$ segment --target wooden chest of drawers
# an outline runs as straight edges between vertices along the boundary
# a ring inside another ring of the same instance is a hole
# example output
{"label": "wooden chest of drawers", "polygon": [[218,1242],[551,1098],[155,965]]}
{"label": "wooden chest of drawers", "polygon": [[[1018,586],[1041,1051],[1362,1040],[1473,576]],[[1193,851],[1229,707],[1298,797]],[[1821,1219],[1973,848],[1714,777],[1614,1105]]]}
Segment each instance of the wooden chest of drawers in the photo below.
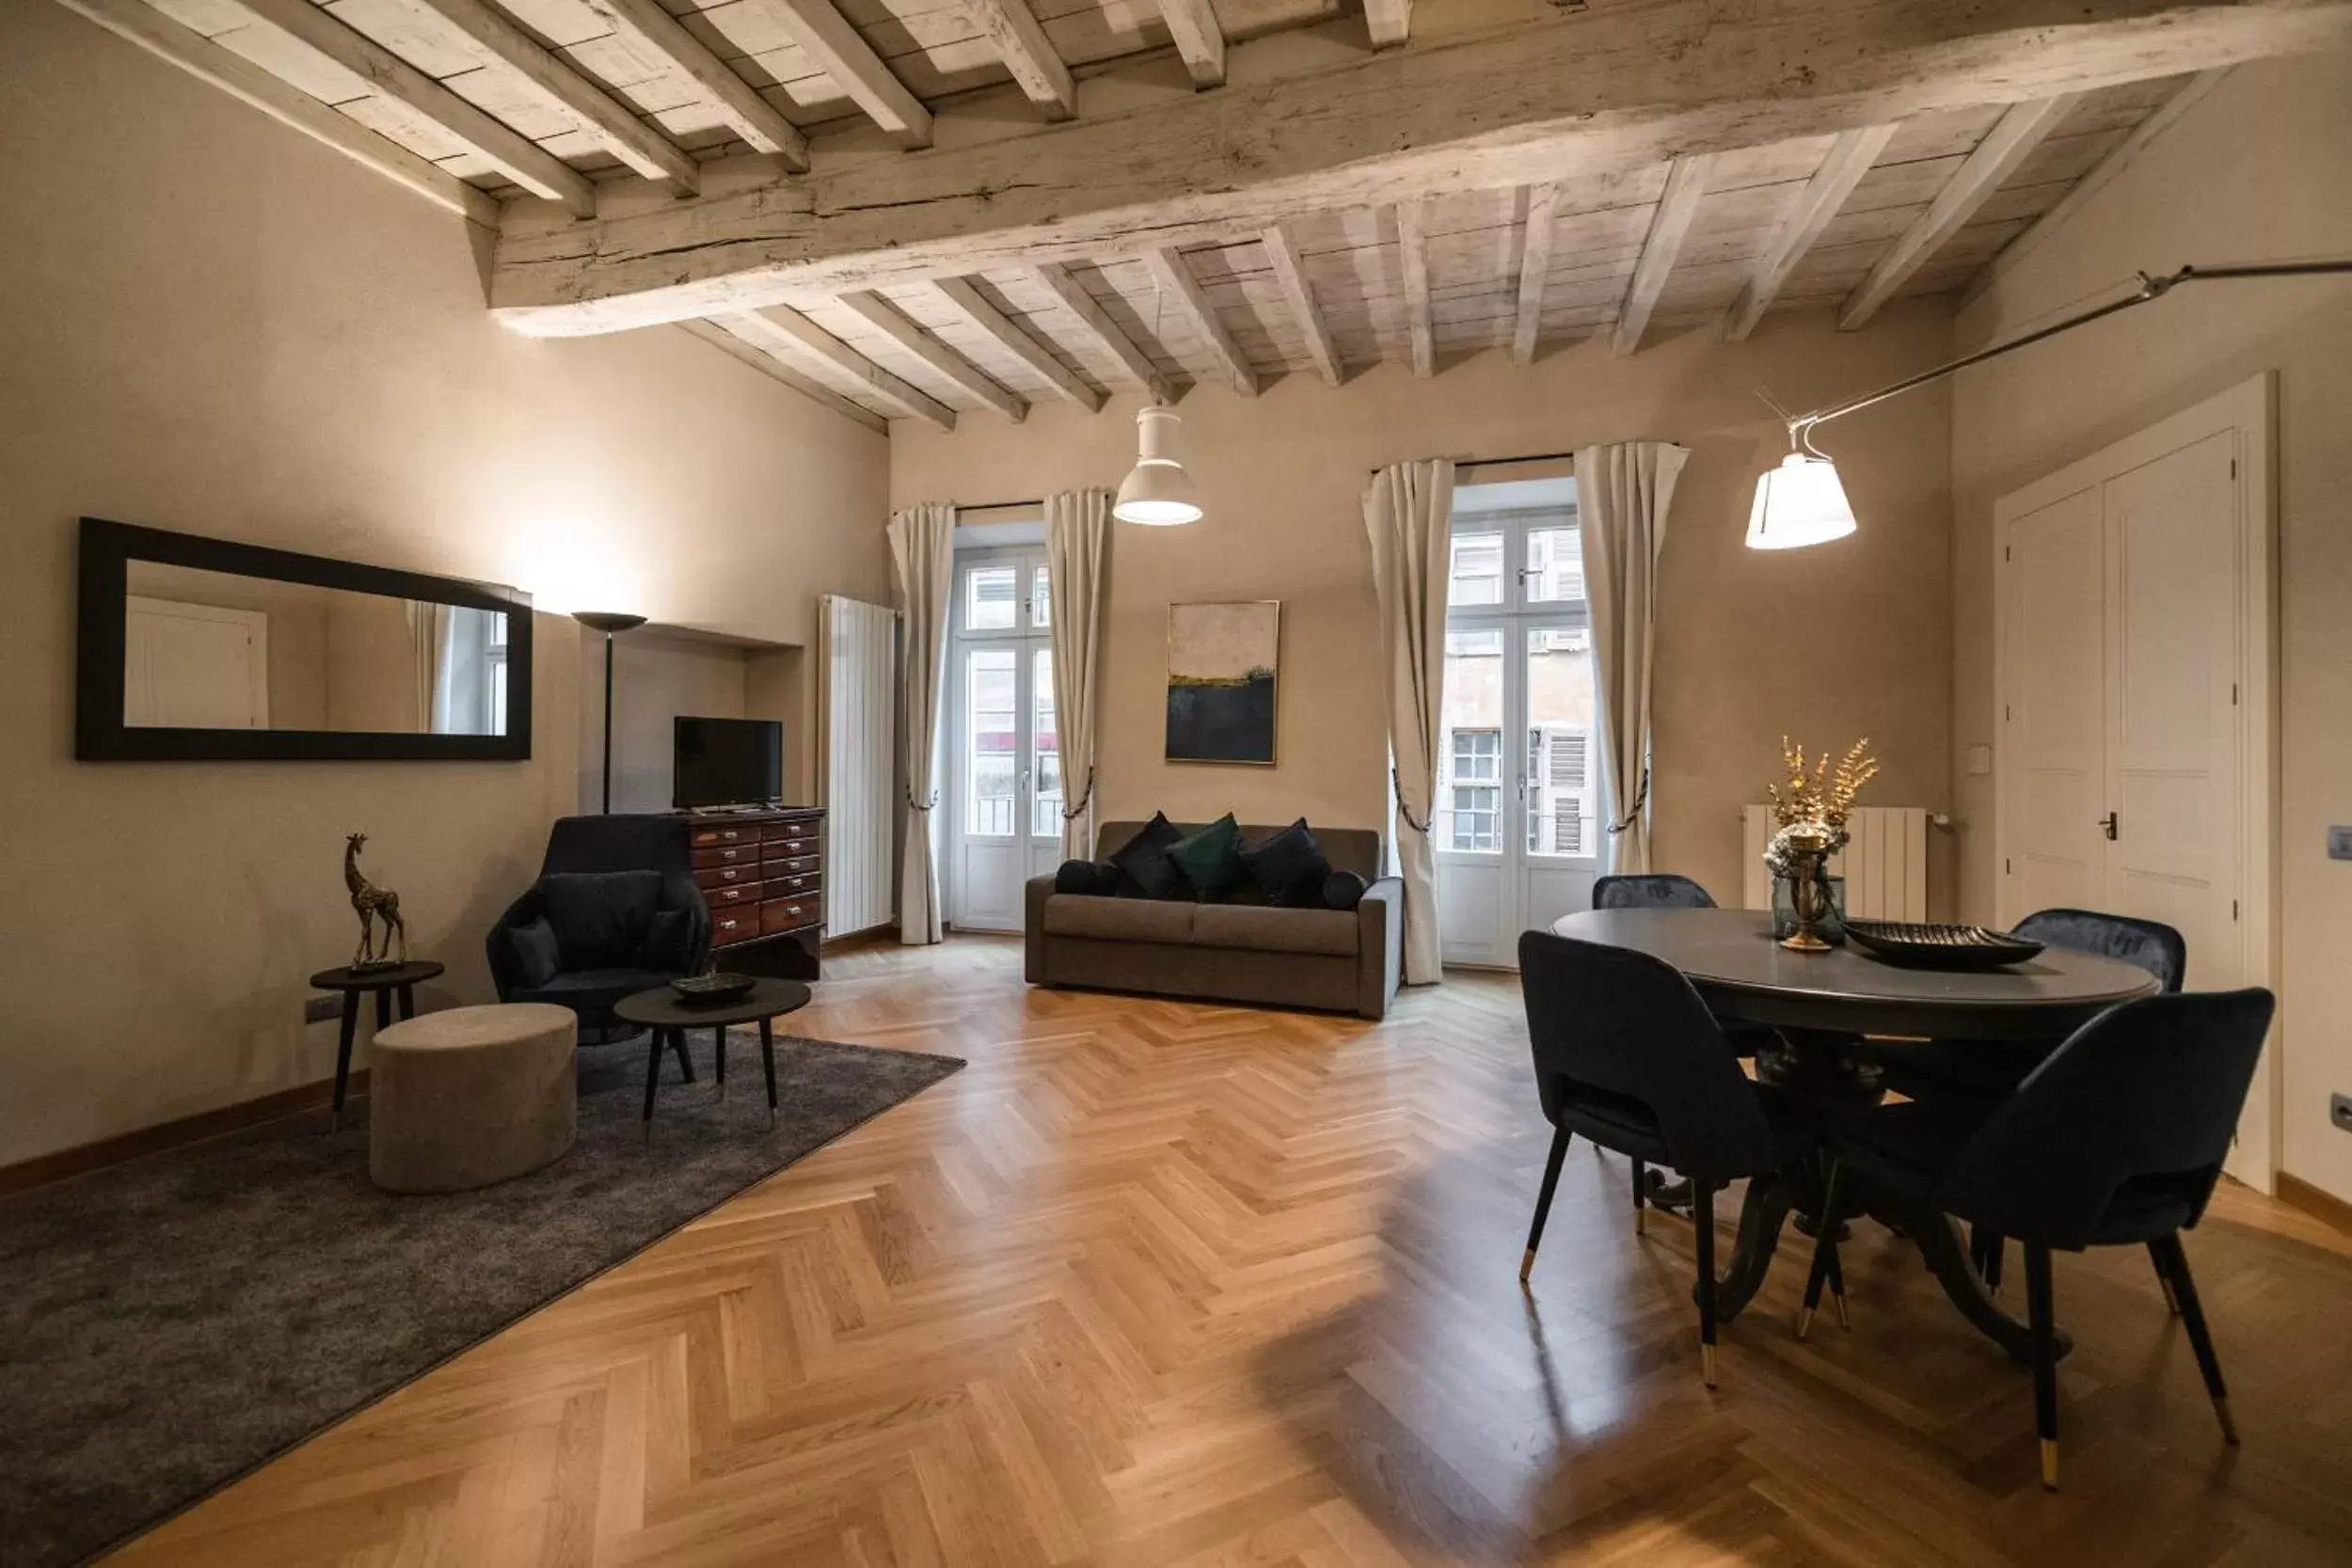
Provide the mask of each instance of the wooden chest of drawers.
{"label": "wooden chest of drawers", "polygon": [[787,807],[752,812],[688,815],[695,879],[711,909],[713,958],[723,970],[816,980],[823,918],[824,810],[811,807]]}

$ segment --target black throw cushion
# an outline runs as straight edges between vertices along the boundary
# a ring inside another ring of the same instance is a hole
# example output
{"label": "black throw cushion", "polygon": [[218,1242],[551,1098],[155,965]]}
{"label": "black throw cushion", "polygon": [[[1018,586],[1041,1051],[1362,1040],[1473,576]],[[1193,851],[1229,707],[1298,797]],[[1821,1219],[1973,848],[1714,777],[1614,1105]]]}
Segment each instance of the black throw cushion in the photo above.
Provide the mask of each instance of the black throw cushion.
{"label": "black throw cushion", "polygon": [[1187,891],[1183,874],[1168,855],[1168,847],[1182,838],[1181,833],[1161,814],[1157,814],[1128,844],[1107,858],[1107,863],[1117,868],[1118,876],[1115,891],[1119,896],[1162,898],[1185,896]]}
{"label": "black throw cushion", "polygon": [[660,901],[662,874],[646,869],[606,873],[553,873],[541,879],[542,906],[561,951],[563,970],[574,971],[631,965],[641,957]]}
{"label": "black throw cushion", "polygon": [[1303,817],[1240,853],[1250,879],[1268,903],[1291,907],[1324,907],[1323,887],[1332,870]]}
{"label": "black throw cushion", "polygon": [[[1054,883],[1057,894],[1094,895],[1102,884],[1102,875],[1107,864],[1073,859],[1064,862],[1057,872]],[[1114,877],[1117,867],[1109,867]]]}
{"label": "black throw cushion", "polygon": [[643,960],[651,967],[683,973],[689,964],[690,929],[687,911],[680,909],[658,910],[649,923],[642,955]]}
{"label": "black throw cushion", "polygon": [[1171,846],[1167,852],[1195,893],[1202,898],[1219,898],[1249,880],[1249,872],[1240,851],[1240,828],[1230,812],[1207,827]]}
{"label": "black throw cushion", "polygon": [[1321,895],[1323,906],[1335,911],[1352,911],[1358,907],[1368,887],[1365,878],[1350,870],[1338,870],[1330,873],[1321,885]]}
{"label": "black throw cushion", "polygon": [[533,989],[544,986],[559,973],[561,968],[561,952],[554,929],[547,918],[539,918],[509,928],[509,938],[517,961],[523,986]]}

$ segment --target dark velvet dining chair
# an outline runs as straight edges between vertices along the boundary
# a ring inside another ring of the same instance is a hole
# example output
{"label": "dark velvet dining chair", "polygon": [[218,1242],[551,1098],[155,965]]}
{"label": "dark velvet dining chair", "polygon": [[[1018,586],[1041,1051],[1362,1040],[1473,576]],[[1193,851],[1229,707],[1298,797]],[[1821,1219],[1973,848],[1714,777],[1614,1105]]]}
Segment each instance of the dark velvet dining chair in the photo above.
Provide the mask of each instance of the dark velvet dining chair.
{"label": "dark velvet dining chair", "polygon": [[2275,1007],[2271,992],[2256,988],[2234,991],[2159,995],[2116,1006],[2078,1029],[1987,1117],[1975,1118],[1965,1108],[1919,1100],[1830,1117],[1828,1185],[1800,1323],[1809,1321],[1824,1279],[1835,1279],[1837,1223],[1857,1180],[1877,1199],[1926,1217],[1950,1215],[2024,1244],[2037,1414],[2044,1486],[2058,1484],[2058,1431],[2052,1252],[2108,1245],[2145,1245],[2168,1299],[2184,1323],[2226,1441],[2238,1441],[2220,1369],[2180,1237],[2201,1219],[2227,1155]]}
{"label": "dark velvet dining chair", "polygon": [[[1744,1076],[1712,1017],[1686,977],[1660,959],[1622,948],[1530,930],[1519,938],[1521,981],[1541,1107],[1555,1130],[1522,1260],[1520,1279],[1530,1275],[1571,1136],[1581,1134],[1598,1147],[1680,1171],[1692,1180],[1703,1375],[1709,1387],[1716,1384],[1713,1193],[1731,1180],[1778,1171],[1808,1157],[1818,1145],[1817,1125],[1809,1108]],[[1638,1220],[1645,1197],[1637,1164],[1633,1198]]]}
{"label": "dark velvet dining chair", "polygon": [[1713,909],[1719,907],[1705,888],[1693,879],[1674,874],[1629,874],[1600,876],[1593,885],[1592,907],[1597,910],[1626,909]]}

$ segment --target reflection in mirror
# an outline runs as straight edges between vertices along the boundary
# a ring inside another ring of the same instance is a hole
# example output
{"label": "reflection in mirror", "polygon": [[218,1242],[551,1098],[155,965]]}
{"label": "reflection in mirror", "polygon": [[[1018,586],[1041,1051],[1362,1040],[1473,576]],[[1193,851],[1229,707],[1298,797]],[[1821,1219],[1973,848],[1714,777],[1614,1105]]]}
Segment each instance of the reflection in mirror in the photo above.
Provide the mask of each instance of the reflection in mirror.
{"label": "reflection in mirror", "polygon": [[507,735],[507,615],[494,610],[224,573],[135,559],[127,562],[122,721],[125,726],[460,736]]}

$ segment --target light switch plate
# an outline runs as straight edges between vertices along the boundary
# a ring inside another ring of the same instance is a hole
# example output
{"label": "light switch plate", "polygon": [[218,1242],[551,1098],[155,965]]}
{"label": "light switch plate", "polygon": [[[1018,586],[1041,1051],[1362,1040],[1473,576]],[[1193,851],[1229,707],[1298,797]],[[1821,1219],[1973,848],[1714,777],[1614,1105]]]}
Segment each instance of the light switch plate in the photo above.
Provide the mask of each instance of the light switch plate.
{"label": "light switch plate", "polygon": [[1992,750],[1989,745],[1976,744],[1968,747],[1966,754],[1966,769],[1968,774],[1976,776],[1986,775],[1992,773]]}
{"label": "light switch plate", "polygon": [[2328,829],[2328,852],[2330,860],[2352,861],[2352,826],[2335,825]]}

